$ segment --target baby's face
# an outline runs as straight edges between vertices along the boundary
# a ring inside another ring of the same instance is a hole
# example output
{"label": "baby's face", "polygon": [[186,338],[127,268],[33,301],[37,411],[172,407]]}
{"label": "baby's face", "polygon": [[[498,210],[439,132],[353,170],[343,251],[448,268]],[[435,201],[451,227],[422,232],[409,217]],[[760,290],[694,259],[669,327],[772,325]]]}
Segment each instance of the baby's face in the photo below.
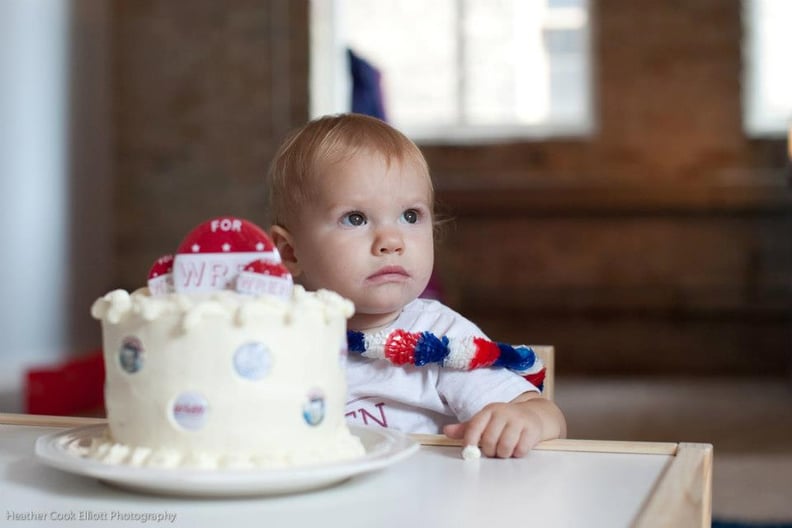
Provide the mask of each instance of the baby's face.
{"label": "baby's face", "polygon": [[388,323],[398,315],[404,305],[416,298],[427,285],[433,266],[433,234],[431,192],[428,176],[409,165],[393,160],[389,166],[380,154],[361,152],[350,159],[336,164],[316,177],[316,199],[306,208],[292,228],[294,250],[301,269],[298,279],[309,291],[324,288],[336,291],[354,302],[356,313],[349,326],[360,330]]}

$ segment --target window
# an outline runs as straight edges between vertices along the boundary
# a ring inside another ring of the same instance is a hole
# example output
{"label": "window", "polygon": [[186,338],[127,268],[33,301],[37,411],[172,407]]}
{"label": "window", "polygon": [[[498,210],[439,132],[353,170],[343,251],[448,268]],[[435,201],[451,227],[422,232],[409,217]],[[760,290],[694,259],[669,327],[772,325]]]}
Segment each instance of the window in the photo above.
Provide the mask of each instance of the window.
{"label": "window", "polygon": [[382,89],[388,120],[413,138],[423,142],[482,141],[507,138],[586,134],[592,127],[590,89],[588,0],[313,0],[312,5],[312,116],[349,110],[351,97],[346,50],[347,46],[382,72]]}
{"label": "window", "polygon": [[792,34],[789,30],[789,24],[792,19],[792,3],[787,0],[745,0],[743,14],[745,37],[743,52],[745,66],[744,71],[743,112],[744,128],[750,136],[774,136],[784,134],[792,123],[792,67],[790,67],[789,52],[792,47]]}

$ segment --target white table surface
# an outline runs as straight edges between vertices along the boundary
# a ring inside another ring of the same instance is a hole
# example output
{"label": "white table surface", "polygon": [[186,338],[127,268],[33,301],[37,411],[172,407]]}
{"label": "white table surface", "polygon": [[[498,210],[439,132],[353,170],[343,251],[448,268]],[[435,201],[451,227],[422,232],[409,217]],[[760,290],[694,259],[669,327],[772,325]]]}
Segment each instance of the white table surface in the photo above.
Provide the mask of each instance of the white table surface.
{"label": "white table surface", "polygon": [[[39,436],[63,430],[54,428],[11,425],[0,425],[0,526],[171,526],[200,527],[204,526],[311,527],[417,528],[426,526],[453,527],[608,527],[630,526],[675,456],[658,454],[604,453],[560,451],[535,451],[523,459],[462,461],[459,447],[422,447],[414,456],[382,470],[354,478],[325,489],[293,495],[230,499],[205,499],[145,495],[114,488],[90,478],[73,475],[40,464],[34,456],[34,442]],[[173,523],[107,520],[66,521],[69,515],[90,514],[95,518],[115,512],[124,514],[142,512],[176,514]],[[44,520],[14,520],[13,514],[43,515]]]}

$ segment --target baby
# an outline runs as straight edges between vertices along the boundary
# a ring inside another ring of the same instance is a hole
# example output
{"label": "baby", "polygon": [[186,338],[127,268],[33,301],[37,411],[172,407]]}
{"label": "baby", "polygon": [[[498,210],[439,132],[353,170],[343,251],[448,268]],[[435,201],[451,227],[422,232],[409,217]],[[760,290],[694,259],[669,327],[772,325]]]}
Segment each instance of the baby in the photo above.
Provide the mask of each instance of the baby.
{"label": "baby", "polygon": [[[414,332],[426,331],[451,338],[485,335],[476,325],[437,301],[418,298],[430,279],[434,261],[434,192],[427,164],[418,147],[401,133],[380,120],[355,114],[320,117],[299,129],[281,145],[271,165],[268,180],[272,238],[293,278],[309,290],[330,289],[353,301],[356,310],[348,329],[369,333],[399,329]],[[507,369],[483,368],[465,372],[436,366],[402,366],[350,356],[347,365],[349,392],[346,414],[348,421],[392,427],[407,432],[442,433],[480,448],[486,456],[523,457],[538,441],[566,436],[566,422],[557,405],[541,396],[536,387]]]}

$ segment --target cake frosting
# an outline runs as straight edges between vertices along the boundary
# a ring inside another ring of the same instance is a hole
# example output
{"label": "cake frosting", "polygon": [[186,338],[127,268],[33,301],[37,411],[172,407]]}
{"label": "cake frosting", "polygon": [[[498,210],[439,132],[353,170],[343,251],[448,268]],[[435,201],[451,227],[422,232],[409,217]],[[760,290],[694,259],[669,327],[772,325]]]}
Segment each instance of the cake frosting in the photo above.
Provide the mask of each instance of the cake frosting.
{"label": "cake frosting", "polygon": [[96,301],[91,309],[92,316],[101,321],[106,378],[105,401],[109,428],[105,438],[94,439],[86,455],[108,463],[159,467],[230,468],[276,468],[326,463],[359,457],[365,453],[360,440],[349,431],[344,419],[346,392],[344,364],[347,352],[346,321],[353,313],[353,303],[330,291],[307,292],[296,284],[287,295],[251,295],[225,288],[212,291],[160,291],[155,295],[147,286],[133,292],[114,290]]}

